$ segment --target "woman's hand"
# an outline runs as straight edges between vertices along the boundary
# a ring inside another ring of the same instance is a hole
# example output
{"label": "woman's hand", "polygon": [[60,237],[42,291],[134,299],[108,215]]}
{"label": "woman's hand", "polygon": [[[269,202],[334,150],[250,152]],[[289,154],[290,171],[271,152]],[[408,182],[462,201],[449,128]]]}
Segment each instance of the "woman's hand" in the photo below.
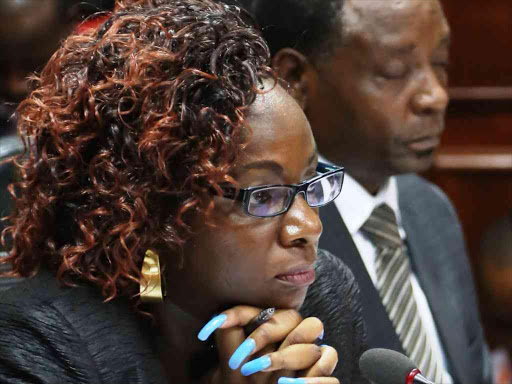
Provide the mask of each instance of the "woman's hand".
{"label": "woman's hand", "polygon": [[210,384],[236,384],[248,383],[269,384],[339,384],[338,380],[330,376],[336,366],[338,359],[337,353],[331,346],[318,346],[312,343],[323,336],[323,325],[321,321],[314,317],[303,319],[296,310],[277,310],[271,319],[259,327],[246,338],[243,328],[255,317],[261,312],[260,308],[245,306],[236,306],[216,317],[214,321],[207,324],[200,335],[202,339],[209,336],[214,330],[219,359],[219,365],[203,382]]}

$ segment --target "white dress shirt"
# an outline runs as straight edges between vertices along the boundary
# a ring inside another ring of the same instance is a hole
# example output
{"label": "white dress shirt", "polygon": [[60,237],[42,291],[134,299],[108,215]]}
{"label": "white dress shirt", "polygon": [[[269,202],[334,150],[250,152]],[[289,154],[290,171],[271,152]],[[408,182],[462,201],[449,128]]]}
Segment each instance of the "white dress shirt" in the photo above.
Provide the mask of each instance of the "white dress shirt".
{"label": "white dress shirt", "polygon": [[[391,177],[388,181],[374,197],[352,177],[345,172],[342,192],[334,202],[344,222],[348,229],[359,252],[372,281],[376,285],[377,280],[375,264],[376,250],[373,244],[360,230],[375,208],[381,204],[386,203],[395,212],[400,235],[405,242],[406,236],[402,223],[398,200],[398,192],[395,178]],[[411,280],[413,293],[421,319],[434,354],[437,354],[437,361],[441,361],[446,380],[444,384],[452,384],[453,381],[447,370],[446,357],[440,342],[439,335],[428,302],[415,273],[411,272]]]}

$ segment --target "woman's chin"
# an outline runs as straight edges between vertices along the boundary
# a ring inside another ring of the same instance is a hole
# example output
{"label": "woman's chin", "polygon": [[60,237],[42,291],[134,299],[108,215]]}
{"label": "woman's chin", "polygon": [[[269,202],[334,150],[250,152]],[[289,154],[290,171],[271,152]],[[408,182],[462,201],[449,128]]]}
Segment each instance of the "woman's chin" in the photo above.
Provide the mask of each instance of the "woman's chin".
{"label": "woman's chin", "polygon": [[281,296],[275,295],[272,300],[272,304],[265,307],[274,307],[280,309],[293,309],[297,310],[301,307],[304,302],[307,292],[307,286],[302,289],[293,291],[294,292],[289,292],[285,295],[281,294]]}
{"label": "woman's chin", "polygon": [[238,305],[247,305],[259,308],[293,309],[298,310],[304,302],[309,287],[299,287],[292,290],[288,289],[283,291],[282,289],[272,290],[266,290],[264,294],[259,296],[247,294],[225,301],[221,308],[226,309]]}

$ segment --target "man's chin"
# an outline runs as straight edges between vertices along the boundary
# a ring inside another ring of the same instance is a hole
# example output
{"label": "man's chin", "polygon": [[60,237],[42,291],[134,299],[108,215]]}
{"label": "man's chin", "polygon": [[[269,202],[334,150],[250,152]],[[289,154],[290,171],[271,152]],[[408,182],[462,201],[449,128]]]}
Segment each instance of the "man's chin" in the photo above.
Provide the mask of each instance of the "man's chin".
{"label": "man's chin", "polygon": [[397,164],[393,167],[395,171],[394,174],[419,173],[425,172],[432,167],[434,160],[434,151],[430,150],[422,153],[416,153],[410,157],[406,159],[402,159],[399,164]]}

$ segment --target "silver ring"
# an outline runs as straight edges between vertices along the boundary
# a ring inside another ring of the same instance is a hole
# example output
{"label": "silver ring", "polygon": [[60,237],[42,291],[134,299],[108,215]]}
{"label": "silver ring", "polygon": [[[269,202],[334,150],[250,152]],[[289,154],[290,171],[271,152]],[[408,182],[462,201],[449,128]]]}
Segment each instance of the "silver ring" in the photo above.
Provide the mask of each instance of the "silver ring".
{"label": "silver ring", "polygon": [[251,334],[253,332],[261,325],[268,321],[273,316],[275,312],[275,308],[268,308],[264,310],[263,310],[255,317],[244,327],[244,331],[247,336]]}

